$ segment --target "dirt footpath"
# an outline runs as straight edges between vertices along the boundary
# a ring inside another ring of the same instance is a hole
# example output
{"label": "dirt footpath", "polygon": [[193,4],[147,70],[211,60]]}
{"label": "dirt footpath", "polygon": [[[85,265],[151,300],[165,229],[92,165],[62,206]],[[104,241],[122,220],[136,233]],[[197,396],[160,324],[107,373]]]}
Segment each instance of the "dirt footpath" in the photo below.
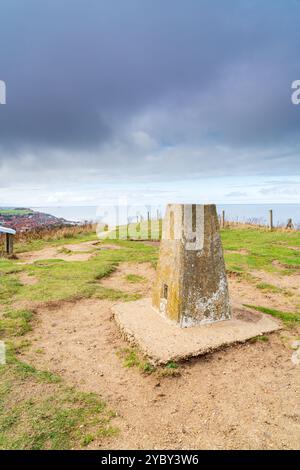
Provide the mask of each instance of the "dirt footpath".
{"label": "dirt footpath", "polygon": [[[283,330],[270,336],[267,342],[256,342],[237,346],[196,359],[182,365],[180,377],[159,377],[155,374],[144,375],[136,368],[126,368],[118,353],[128,345],[121,336],[111,314],[111,301],[89,299],[73,303],[63,303],[38,309],[37,320],[33,330],[27,337],[32,340],[32,346],[26,354],[26,360],[38,367],[56,372],[81,390],[98,392],[118,415],[113,424],[121,429],[119,434],[108,441],[105,447],[123,449],[272,449],[300,449],[300,366],[295,366],[291,361],[292,350],[290,345],[294,338],[300,338],[300,332]],[[136,287],[146,295],[149,291],[154,273],[149,264],[122,266],[104,283],[113,286],[118,281],[125,282],[124,277],[130,272],[148,279]],[[253,294],[244,282],[232,280],[232,295],[238,297],[239,292],[249,296]],[[101,442],[94,441],[89,447],[97,448]],[[132,292],[133,284],[128,284],[128,289]]]}

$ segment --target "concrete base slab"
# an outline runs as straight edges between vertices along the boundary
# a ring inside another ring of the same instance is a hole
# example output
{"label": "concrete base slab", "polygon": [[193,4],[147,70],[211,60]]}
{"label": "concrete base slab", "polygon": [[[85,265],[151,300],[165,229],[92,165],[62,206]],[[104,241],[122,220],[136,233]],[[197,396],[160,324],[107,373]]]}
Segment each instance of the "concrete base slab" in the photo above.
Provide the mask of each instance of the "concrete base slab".
{"label": "concrete base slab", "polygon": [[114,317],[127,340],[133,344],[137,345],[153,365],[164,364],[170,361],[177,361],[205,354],[226,346],[246,341],[254,337],[280,329],[280,324],[272,318],[266,315],[246,309],[232,308],[232,319],[216,323],[186,328],[181,328],[176,324],[160,316],[153,308],[150,299],[143,299],[139,301],[117,304],[113,308]]}

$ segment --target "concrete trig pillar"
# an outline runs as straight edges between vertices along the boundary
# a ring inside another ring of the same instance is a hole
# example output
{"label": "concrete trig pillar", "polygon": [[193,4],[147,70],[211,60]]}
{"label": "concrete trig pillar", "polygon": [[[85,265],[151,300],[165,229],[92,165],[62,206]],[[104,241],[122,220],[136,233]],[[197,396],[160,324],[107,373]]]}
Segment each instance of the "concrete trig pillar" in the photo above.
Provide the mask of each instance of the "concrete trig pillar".
{"label": "concrete trig pillar", "polygon": [[181,327],[185,327],[230,319],[231,315],[229,300],[228,287],[216,209],[216,205],[176,204],[169,204],[166,209],[156,279],[153,290],[152,306],[167,318],[178,323]]}

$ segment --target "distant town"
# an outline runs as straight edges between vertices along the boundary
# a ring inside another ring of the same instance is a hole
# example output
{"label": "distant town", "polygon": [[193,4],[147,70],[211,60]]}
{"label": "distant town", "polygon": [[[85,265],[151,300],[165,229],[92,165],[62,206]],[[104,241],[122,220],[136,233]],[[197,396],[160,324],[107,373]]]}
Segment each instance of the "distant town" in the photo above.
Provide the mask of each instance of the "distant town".
{"label": "distant town", "polygon": [[23,232],[38,229],[36,228],[45,227],[67,225],[75,225],[76,223],[68,221],[63,218],[58,218],[52,215],[41,212],[35,211],[31,209],[27,208],[0,208],[0,225],[10,228],[12,228],[20,232]]}

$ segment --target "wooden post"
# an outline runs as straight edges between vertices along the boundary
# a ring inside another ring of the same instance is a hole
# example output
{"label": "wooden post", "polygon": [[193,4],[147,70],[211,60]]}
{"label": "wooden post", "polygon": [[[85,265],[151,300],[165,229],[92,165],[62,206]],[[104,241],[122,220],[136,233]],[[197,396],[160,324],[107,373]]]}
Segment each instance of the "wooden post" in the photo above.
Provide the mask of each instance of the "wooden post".
{"label": "wooden post", "polygon": [[295,228],[293,222],[291,218],[289,218],[287,222],[286,229],[293,229]]}
{"label": "wooden post", "polygon": [[13,253],[13,235],[7,233],[6,236],[6,251],[8,255],[14,254]]}
{"label": "wooden post", "polygon": [[159,240],[163,239],[162,238],[162,227],[163,221],[161,217],[159,220]]}
{"label": "wooden post", "polygon": [[225,219],[225,210],[222,210],[222,215],[221,224],[222,228],[225,228],[225,222],[226,224]]}
{"label": "wooden post", "polygon": [[126,234],[126,239],[129,240],[129,221],[130,223],[129,219],[127,219]]}
{"label": "wooden post", "polygon": [[269,210],[269,227],[271,231],[273,228],[273,210],[271,210],[273,209]]}

